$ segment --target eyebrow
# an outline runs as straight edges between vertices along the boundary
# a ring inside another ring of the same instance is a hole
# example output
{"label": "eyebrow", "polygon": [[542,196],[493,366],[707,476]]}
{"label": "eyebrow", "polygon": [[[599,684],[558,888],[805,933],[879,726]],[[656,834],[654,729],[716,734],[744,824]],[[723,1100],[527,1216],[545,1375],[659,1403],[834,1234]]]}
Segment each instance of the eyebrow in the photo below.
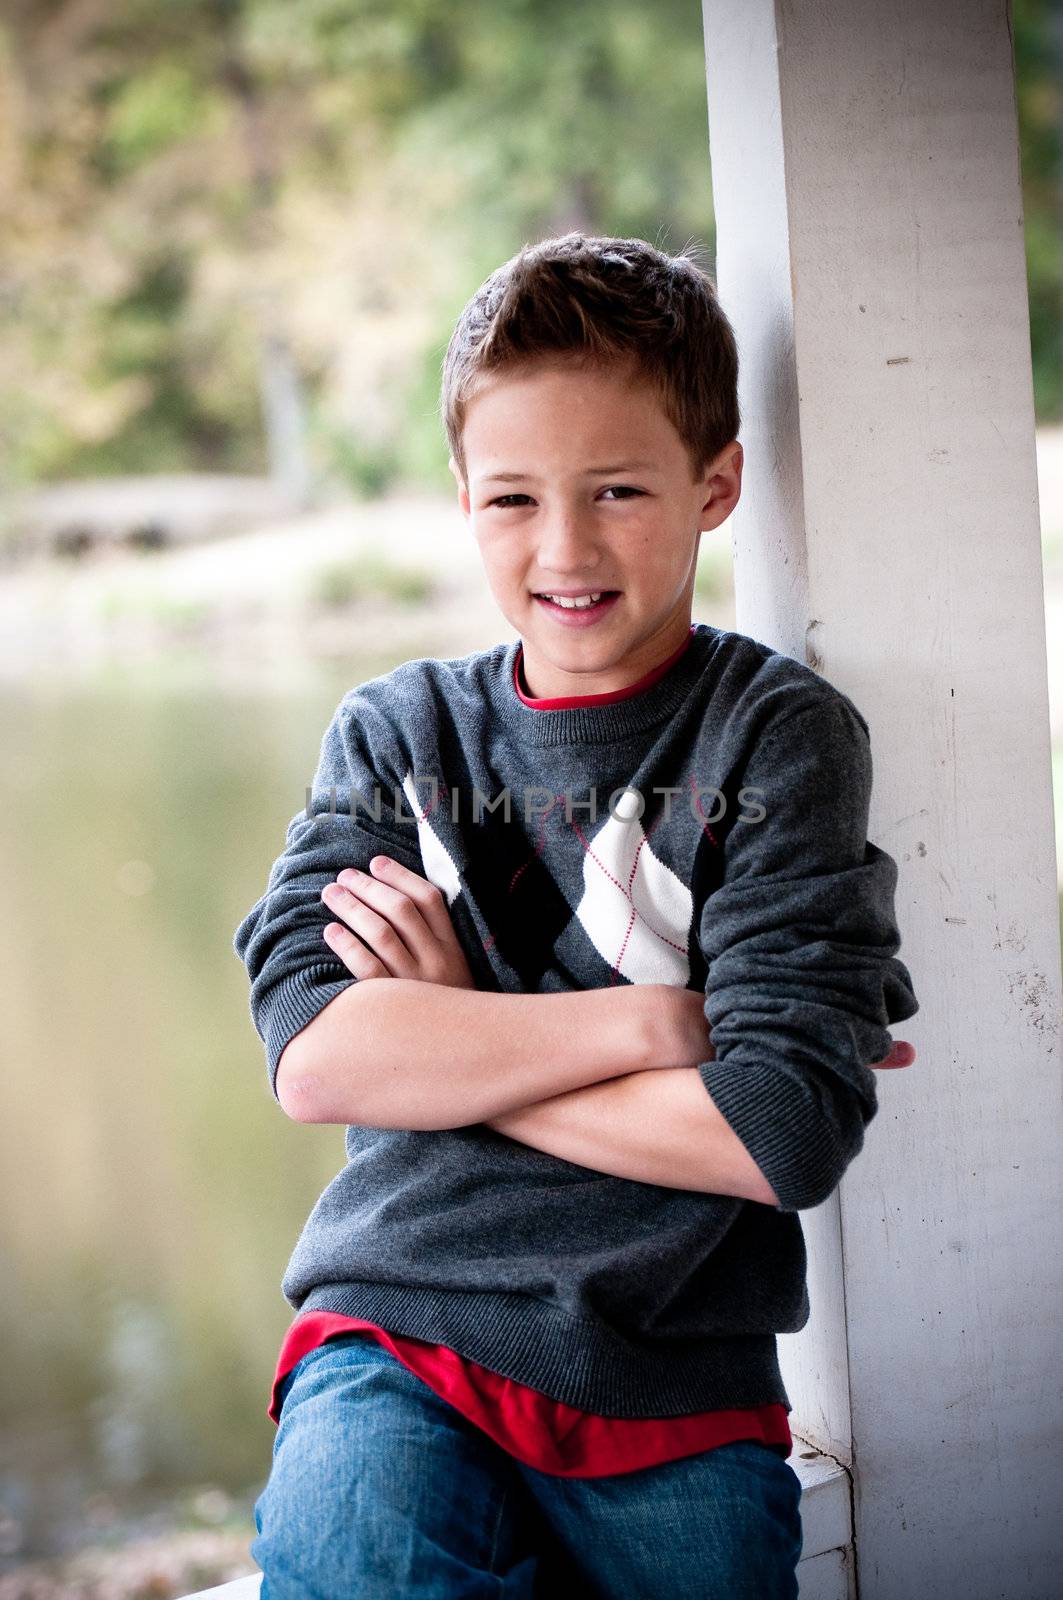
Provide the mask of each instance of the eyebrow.
{"label": "eyebrow", "polygon": [[[606,475],[630,471],[653,470],[657,464],[651,461],[629,461],[611,465],[587,468],[581,476]],[[535,475],[531,473],[495,473],[478,480],[483,484],[499,482],[506,483],[524,481],[535,481]]]}

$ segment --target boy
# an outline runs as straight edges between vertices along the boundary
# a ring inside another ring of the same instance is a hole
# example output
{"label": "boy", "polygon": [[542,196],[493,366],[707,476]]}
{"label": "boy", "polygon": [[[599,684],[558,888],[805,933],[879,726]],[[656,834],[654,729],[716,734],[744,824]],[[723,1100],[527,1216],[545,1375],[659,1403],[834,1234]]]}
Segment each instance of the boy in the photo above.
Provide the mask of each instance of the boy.
{"label": "boy", "polygon": [[458,659],[409,661],[345,694],[325,733],[307,812],[294,817],[265,892],[235,933],[276,1098],[296,1121],[345,1123],[347,1164],[316,1202],[281,1284],[296,1313],[279,1359],[269,1415],[278,1423],[272,1470],[255,1510],[264,1598],[531,1595],[568,1583],[588,1596],[794,1597],[802,1524],[775,1334],[802,1328],[809,1315],[800,1214],[833,1192],[877,1109],[873,1066],[907,1065],[914,1053],[886,1030],[918,1009],[894,920],[895,862],[866,838],[872,772],[867,724],[851,700],[806,666],[746,636],[690,622],[698,543],[734,509],[741,486],[736,341],[706,273],[641,241],[568,235],[525,248],[488,278],[461,314],[443,365],[443,412],[460,499],[495,599],[517,638]]}

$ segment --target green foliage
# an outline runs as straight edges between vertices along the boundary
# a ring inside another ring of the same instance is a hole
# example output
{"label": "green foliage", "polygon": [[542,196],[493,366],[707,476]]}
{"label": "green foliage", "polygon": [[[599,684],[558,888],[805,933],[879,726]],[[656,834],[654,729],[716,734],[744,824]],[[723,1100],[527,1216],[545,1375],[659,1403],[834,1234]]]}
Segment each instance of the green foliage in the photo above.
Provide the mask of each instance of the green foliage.
{"label": "green foliage", "polygon": [[[447,343],[445,339],[427,346],[404,396],[404,416],[406,425],[397,442],[396,469],[401,478],[450,495],[456,493],[456,482],[447,465],[449,451],[441,415],[440,396],[442,363]],[[461,309],[458,305],[454,308],[452,322]]]}
{"label": "green foliage", "polygon": [[696,572],[694,590],[695,599],[718,603],[733,594],[733,560],[730,541],[714,530],[703,535]]}
{"label": "green foliage", "polygon": [[389,445],[376,445],[362,441],[321,413],[317,407],[312,424],[310,436],[315,465],[320,475],[327,481],[336,482],[360,498],[371,499],[384,495],[394,484],[399,471],[395,449]]}
{"label": "green foliage", "polygon": [[124,178],[167,149],[193,137],[201,137],[225,119],[225,106],[219,95],[197,79],[187,62],[164,58],[154,62],[129,79],[112,84],[112,94],[102,96],[108,110],[104,130],[93,156],[100,175],[113,182]]}
{"label": "green foliage", "polygon": [[212,614],[212,607],[209,601],[200,597],[173,595],[152,591],[106,590],[99,597],[96,605],[97,617],[105,623],[111,624],[128,619],[146,619],[166,628],[178,631],[198,631],[209,622]]}
{"label": "green foliage", "polygon": [[357,556],[330,564],[319,570],[312,585],[312,599],[329,606],[343,606],[356,600],[377,598],[408,606],[423,604],[433,593],[432,575],[415,567],[395,565],[383,557]]}
{"label": "green foliage", "polygon": [[1063,21],[1058,0],[1013,0],[1013,33],[1020,143],[1035,409],[1039,423],[1063,420],[1063,154]]}
{"label": "green foliage", "polygon": [[[119,8],[67,4],[57,29],[54,6],[20,8],[18,24],[0,22],[0,103],[33,104],[33,116],[10,121],[4,299],[0,306],[0,397],[0,454],[0,476],[11,484],[85,473],[184,469],[265,471],[268,457],[259,373],[259,347],[278,336],[292,352],[318,475],[372,496],[403,480],[451,489],[438,410],[440,363],[455,317],[474,286],[524,241],[572,228],[645,237],[672,251],[694,241],[711,266],[714,248],[701,9],[690,0],[574,5],[568,0],[299,0],[128,0]],[[1036,410],[1039,422],[1063,417],[1063,255],[1059,243],[1063,77],[1057,0],[1013,0],[1013,15]],[[367,351],[365,395],[351,400],[351,352]]]}

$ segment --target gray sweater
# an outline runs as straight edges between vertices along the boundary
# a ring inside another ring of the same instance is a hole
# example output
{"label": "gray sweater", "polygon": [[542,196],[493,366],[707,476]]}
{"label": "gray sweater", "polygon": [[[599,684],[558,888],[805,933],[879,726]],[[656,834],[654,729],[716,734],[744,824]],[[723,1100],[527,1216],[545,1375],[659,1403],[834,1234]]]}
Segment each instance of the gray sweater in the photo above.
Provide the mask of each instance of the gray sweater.
{"label": "gray sweater", "polygon": [[307,809],[294,815],[263,894],[240,922],[233,944],[250,977],[250,1016],[264,1044],[271,1088],[283,1046],[354,978],[324,944],[323,884],[385,852],[439,885],[479,989],[547,993],[631,983],[667,983],[703,990],[716,1056],[697,1067],[705,1088],[774,1188],[778,1207],[611,1176],[531,1148],[480,1123],[439,1131],[346,1127],[346,1164],[315,1203],[280,1285],[290,1306],[366,1317],[391,1331],[445,1344],[467,1358],[577,1408],[628,1419],[789,1401],[777,1361],[776,1333],[801,1329],[810,1314],[800,1213],[832,1194],[877,1112],[875,1063],[890,1052],[889,1027],[918,1010],[895,919],[896,862],[867,838],[872,768],[867,722],[849,698],[806,666],[745,635],[696,623],[686,649],[659,680],[622,699],[550,709],[524,704],[514,686],[520,639],[454,659],[414,659],[347,692],[325,730]]}

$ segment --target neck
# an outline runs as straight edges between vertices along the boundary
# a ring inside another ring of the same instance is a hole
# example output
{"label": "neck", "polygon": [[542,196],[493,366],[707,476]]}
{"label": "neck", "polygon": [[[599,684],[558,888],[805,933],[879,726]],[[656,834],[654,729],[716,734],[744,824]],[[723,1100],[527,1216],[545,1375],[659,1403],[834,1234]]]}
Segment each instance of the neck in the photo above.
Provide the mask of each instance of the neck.
{"label": "neck", "polygon": [[620,665],[597,672],[568,672],[542,660],[532,645],[531,652],[523,640],[518,651],[518,689],[522,697],[530,701],[580,700],[623,693],[641,686],[649,674],[663,670],[681,655],[694,630],[694,625],[686,618],[648,641]]}

